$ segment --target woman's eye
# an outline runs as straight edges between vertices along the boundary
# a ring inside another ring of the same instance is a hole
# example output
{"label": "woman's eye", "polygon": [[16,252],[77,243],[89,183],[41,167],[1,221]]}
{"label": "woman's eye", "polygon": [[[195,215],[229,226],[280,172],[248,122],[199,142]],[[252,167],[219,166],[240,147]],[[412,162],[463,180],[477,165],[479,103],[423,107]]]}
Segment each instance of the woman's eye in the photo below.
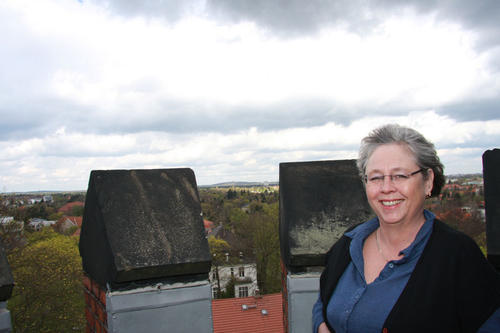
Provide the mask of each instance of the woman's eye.
{"label": "woman's eye", "polygon": [[408,179],[408,176],[403,174],[395,174],[397,175],[393,175],[393,179],[398,180],[403,180]]}

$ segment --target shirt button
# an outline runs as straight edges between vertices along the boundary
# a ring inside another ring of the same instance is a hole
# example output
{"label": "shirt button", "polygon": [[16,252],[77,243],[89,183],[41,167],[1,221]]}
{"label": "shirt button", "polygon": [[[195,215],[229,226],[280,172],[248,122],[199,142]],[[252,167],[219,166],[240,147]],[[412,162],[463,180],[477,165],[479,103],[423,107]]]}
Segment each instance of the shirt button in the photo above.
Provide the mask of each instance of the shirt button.
{"label": "shirt button", "polygon": [[389,268],[391,268],[391,270],[394,266],[394,264],[393,263],[389,263]]}

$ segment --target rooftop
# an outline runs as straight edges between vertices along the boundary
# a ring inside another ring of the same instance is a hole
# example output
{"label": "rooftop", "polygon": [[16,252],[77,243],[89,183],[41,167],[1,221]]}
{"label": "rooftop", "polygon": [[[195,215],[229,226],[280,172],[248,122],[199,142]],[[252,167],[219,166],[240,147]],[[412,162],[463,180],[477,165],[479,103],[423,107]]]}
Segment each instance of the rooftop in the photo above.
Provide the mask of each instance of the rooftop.
{"label": "rooftop", "polygon": [[72,211],[73,207],[78,206],[84,206],[84,203],[79,201],[74,201],[76,202],[71,202],[64,205],[60,208],[59,208],[58,212],[66,213],[70,213]]}
{"label": "rooftop", "polygon": [[227,333],[232,332],[247,333],[252,333],[256,332],[263,333],[277,333],[284,332],[283,320],[282,293],[278,293],[255,297],[220,299],[212,300],[213,330],[214,333]]}

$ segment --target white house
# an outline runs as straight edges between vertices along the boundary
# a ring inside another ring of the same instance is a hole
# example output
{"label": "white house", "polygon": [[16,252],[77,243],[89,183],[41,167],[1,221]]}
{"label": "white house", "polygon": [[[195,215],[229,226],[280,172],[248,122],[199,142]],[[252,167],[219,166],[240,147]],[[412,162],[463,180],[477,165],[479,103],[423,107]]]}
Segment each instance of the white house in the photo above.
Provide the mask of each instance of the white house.
{"label": "white house", "polygon": [[33,218],[29,221],[28,225],[31,229],[35,231],[39,231],[44,227],[53,225],[57,222],[55,221],[51,221],[39,218]]}
{"label": "white house", "polygon": [[14,217],[10,216],[0,216],[0,224],[4,225],[10,223],[14,221]]}
{"label": "white house", "polygon": [[36,198],[30,198],[29,201],[31,204],[41,203],[43,199],[42,197],[34,197]]}
{"label": "white house", "polygon": [[24,226],[23,222],[19,222],[14,220],[14,217],[10,216],[0,216],[0,226],[4,231],[15,232],[19,232],[23,230]]}
{"label": "white house", "polygon": [[235,297],[242,297],[255,296],[258,289],[257,280],[257,270],[256,263],[245,263],[241,262],[234,264],[229,264],[221,266],[213,265],[209,274],[209,278],[212,288],[212,295],[214,299],[217,298],[218,283],[217,280],[217,272],[218,270],[221,291],[225,291],[228,284],[233,276],[235,280],[234,289]]}

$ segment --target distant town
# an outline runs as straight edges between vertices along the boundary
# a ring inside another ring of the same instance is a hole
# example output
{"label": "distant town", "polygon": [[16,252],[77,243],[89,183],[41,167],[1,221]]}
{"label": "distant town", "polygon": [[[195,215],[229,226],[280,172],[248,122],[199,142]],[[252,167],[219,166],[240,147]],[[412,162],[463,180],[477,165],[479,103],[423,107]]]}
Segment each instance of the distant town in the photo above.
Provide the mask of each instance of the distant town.
{"label": "distant town", "polygon": [[[15,230],[24,229],[36,231],[49,226],[53,227],[56,231],[69,235],[79,235],[82,220],[86,191],[34,191],[32,192],[24,192],[0,193],[0,227],[5,230],[8,226]],[[458,206],[463,211],[470,214],[479,214],[480,219],[484,219],[483,179],[481,174],[461,174],[457,175],[448,175],[446,184],[443,189],[440,198],[430,201],[429,207],[439,215]],[[271,192],[277,193],[279,189],[279,182],[239,182],[235,181],[199,186],[202,204],[207,212],[204,212],[205,218],[215,209],[204,204],[204,191],[218,191],[229,192],[225,199],[232,199],[231,191],[254,193]],[[224,221],[214,221],[216,225],[224,224]],[[247,207],[251,200],[247,200]],[[208,216],[214,218],[219,216]]]}
{"label": "distant town", "polygon": [[[25,196],[31,199],[35,199],[39,202],[42,201],[44,196],[48,196],[60,194],[70,195],[75,194],[85,194],[86,190],[59,191],[57,190],[35,190],[37,191],[7,192],[0,192],[0,197],[4,196]],[[279,188],[279,181],[250,182],[246,181],[228,181],[230,182],[225,182],[206,185],[199,185],[198,188],[239,188],[262,187],[272,187]],[[448,183],[456,183],[462,185],[478,184],[483,182],[481,173],[476,173],[474,174],[455,174],[446,176]]]}
{"label": "distant town", "polygon": [[[16,282],[13,295],[9,302],[9,308],[13,315],[13,323],[16,330],[25,331],[27,323],[40,322],[37,327],[51,332],[52,328],[83,331],[85,324],[85,304],[82,295],[82,268],[78,245],[84,210],[86,191],[37,191],[20,193],[0,193],[0,236]],[[219,316],[217,307],[227,303],[216,303],[224,299],[235,299],[263,295],[265,300],[281,299],[281,272],[278,228],[279,222],[279,182],[228,182],[206,186],[199,186],[199,195],[205,232],[212,258],[212,267],[209,274],[215,317]],[[434,212],[442,221],[464,232],[474,239],[485,253],[486,247],[483,180],[481,174],[449,175],[440,197],[427,200],[427,208]],[[39,308],[50,308],[50,322],[45,320]],[[60,294],[66,296],[63,304],[55,302]],[[276,302],[277,312],[282,303]]]}

